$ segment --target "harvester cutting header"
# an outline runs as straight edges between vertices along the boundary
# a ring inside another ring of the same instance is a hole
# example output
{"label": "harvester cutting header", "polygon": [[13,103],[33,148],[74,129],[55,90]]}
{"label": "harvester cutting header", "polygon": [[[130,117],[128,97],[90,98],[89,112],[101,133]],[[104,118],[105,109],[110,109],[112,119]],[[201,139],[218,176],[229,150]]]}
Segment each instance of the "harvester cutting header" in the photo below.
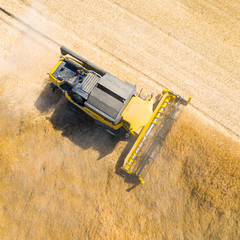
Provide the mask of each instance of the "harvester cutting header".
{"label": "harvester cutting header", "polygon": [[123,81],[97,66],[76,53],[62,46],[61,51],[62,56],[58,62],[49,74],[52,88],[59,88],[70,102],[90,116],[95,119],[106,125],[109,132],[114,135],[120,132],[124,132],[126,136],[130,134],[139,135],[131,150],[127,156],[122,167],[125,172],[137,176],[142,183],[144,183],[143,179],[151,166],[158,152],[157,147],[171,127],[172,124],[179,115],[183,107],[187,105],[191,99],[191,97],[187,100],[167,89],[163,90],[161,97],[154,110],[152,97],[146,97],[142,94],[137,92],[136,86],[128,82]]}

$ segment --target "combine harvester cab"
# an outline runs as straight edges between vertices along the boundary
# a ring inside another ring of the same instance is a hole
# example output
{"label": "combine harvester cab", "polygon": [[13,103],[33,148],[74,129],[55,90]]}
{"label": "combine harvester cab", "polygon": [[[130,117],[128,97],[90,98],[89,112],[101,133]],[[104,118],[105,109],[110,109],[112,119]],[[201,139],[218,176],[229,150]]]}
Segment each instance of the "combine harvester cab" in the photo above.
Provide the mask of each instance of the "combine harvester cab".
{"label": "combine harvester cab", "polygon": [[137,139],[131,150],[127,156],[122,167],[125,172],[137,176],[142,183],[144,183],[143,179],[150,168],[158,152],[158,147],[170,129],[172,124],[178,117],[183,107],[187,105],[191,99],[187,101],[180,96],[166,89],[162,93],[161,97],[154,111],[153,110],[153,102],[152,97],[147,98],[136,90],[136,86],[128,82],[123,81],[97,66],[76,53],[62,46],[61,51],[62,56],[49,75],[53,90],[58,87],[70,102],[90,116],[104,124],[108,127],[108,132],[114,135],[118,132],[123,132],[127,137],[129,134],[138,135]]}

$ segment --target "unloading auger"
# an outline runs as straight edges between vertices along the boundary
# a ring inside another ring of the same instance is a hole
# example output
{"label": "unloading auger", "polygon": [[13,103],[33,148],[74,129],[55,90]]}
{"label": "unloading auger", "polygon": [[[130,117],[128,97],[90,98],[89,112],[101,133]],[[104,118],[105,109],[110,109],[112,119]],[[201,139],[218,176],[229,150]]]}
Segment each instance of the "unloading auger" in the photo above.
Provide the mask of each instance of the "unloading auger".
{"label": "unloading auger", "polygon": [[78,54],[63,46],[60,49],[62,54],[59,61],[53,68],[49,75],[53,91],[57,88],[61,90],[67,99],[74,105],[96,120],[106,125],[107,131],[113,135],[122,135],[129,136],[129,134],[138,135],[137,139],[131,150],[127,156],[122,167],[125,172],[137,176],[142,183],[144,183],[143,179],[150,168],[159,151],[158,149],[172,125],[179,115],[184,106],[188,104],[191,99],[191,96],[187,101],[180,96],[167,89],[163,90],[162,94],[155,110],[153,110],[153,102],[152,97],[146,97],[141,93],[137,93],[136,86],[128,82],[121,80],[87,60]]}

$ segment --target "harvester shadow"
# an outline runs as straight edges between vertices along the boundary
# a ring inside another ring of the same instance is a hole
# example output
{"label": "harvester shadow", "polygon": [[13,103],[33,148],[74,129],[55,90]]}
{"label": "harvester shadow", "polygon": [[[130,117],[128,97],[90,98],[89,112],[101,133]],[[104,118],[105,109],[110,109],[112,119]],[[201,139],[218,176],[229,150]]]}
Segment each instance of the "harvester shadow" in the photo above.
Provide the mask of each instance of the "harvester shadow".
{"label": "harvester shadow", "polygon": [[62,96],[62,95],[61,91],[55,91],[53,94],[52,89],[50,86],[50,84],[46,84],[43,90],[40,95],[35,102],[35,106],[41,113],[50,111],[52,109],[55,107],[56,107],[57,103],[61,100]]}
{"label": "harvester shadow", "polygon": [[119,140],[113,137],[107,132],[105,127],[96,123],[96,121],[82,111],[81,110],[75,111],[71,111],[71,103],[63,96],[62,92],[57,89],[53,94],[51,87],[47,84],[35,103],[35,106],[41,113],[53,111],[48,119],[51,123],[54,129],[61,131],[62,136],[68,138],[72,142],[81,148],[86,149],[92,148],[98,152],[99,154],[98,160],[111,153],[112,153],[115,147]]}
{"label": "harvester shadow", "polygon": [[81,148],[86,149],[92,148],[98,151],[99,155],[98,160],[107,155],[112,153],[118,141],[112,137],[109,133],[107,133],[104,127],[100,125],[96,124],[96,121],[82,111],[74,112],[70,109],[69,102],[63,98],[61,102],[57,104],[56,108],[53,113],[49,119],[55,129],[62,131],[62,136],[66,137]]}
{"label": "harvester shadow", "polygon": [[98,152],[99,156],[97,160],[99,160],[105,156],[113,152],[116,146],[119,141],[127,141],[126,146],[119,157],[115,167],[115,173],[124,179],[124,183],[132,184],[132,186],[125,191],[129,191],[128,192],[132,190],[137,187],[140,183],[139,179],[123,171],[121,168],[128,153],[136,140],[136,136],[131,136],[127,139],[119,138],[111,136],[106,130],[106,126],[100,124],[92,118],[80,110],[76,111],[71,111],[72,105],[63,95],[62,92],[58,89],[53,93],[49,83],[44,87],[42,92],[39,96],[35,103],[35,107],[42,113],[49,113],[47,118],[51,123],[54,129],[61,131],[62,136],[67,138],[76,145],[84,149],[88,149],[92,148]]}

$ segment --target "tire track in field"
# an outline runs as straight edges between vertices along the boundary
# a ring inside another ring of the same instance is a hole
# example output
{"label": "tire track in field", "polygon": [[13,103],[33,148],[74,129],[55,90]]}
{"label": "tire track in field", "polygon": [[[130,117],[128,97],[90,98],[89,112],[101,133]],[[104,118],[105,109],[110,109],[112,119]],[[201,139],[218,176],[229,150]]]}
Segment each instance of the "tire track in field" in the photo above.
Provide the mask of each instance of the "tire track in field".
{"label": "tire track in field", "polygon": [[[153,28],[157,29],[163,33],[165,35],[170,38],[171,38],[194,53],[203,58],[206,60],[206,55],[194,48],[187,44],[180,38],[169,32],[158,26],[135,12],[131,10],[131,9],[121,5],[120,3],[117,3],[111,0],[103,0],[118,7],[127,12],[136,18],[147,24]],[[239,79],[237,75],[232,73],[227,67],[226,69],[226,65],[221,64],[209,58],[207,58],[207,61],[215,65],[216,65],[226,71],[229,72],[234,79],[238,81],[238,79]],[[201,20],[205,22],[208,26],[217,29],[217,28],[210,23],[205,19],[202,17],[201,16]],[[192,13],[188,10],[190,9],[185,8],[181,5],[177,3],[179,8],[180,8],[189,13]],[[213,53],[217,54],[217,51],[215,51],[212,49],[210,50],[215,52]]]}
{"label": "tire track in field", "polygon": [[[233,15],[228,12],[230,11],[226,11],[222,8],[224,5],[225,4],[220,2],[222,1],[219,2],[218,0],[217,3],[215,1],[211,0],[206,0],[206,2],[208,2],[213,5],[213,6],[217,8],[221,11],[228,15],[228,16],[233,18],[239,21],[240,19],[239,17],[234,14]],[[240,9],[240,3],[237,3],[238,6],[234,8],[236,9]],[[231,0],[226,1],[229,3],[230,1]],[[234,0],[235,4],[237,2]],[[233,4],[228,4],[231,5]],[[227,5],[226,7],[228,7]]]}
{"label": "tire track in field", "polygon": [[[147,81],[147,79],[151,81],[162,87],[163,87],[163,83],[162,85],[156,78],[149,76],[151,75],[147,73],[143,70],[141,70],[136,66],[132,64],[127,61],[123,60],[121,57],[117,57],[117,55],[112,53],[106,48],[100,45],[102,44],[97,44],[93,42],[91,42],[91,45],[96,47],[97,49],[111,57],[111,58],[116,60],[122,64],[132,69],[132,71],[136,73],[140,73],[144,78],[148,78],[145,80]],[[191,105],[196,109],[203,113],[204,113],[204,115],[217,122],[222,126],[229,130],[230,128],[224,124],[217,120],[218,119],[214,117],[209,114],[205,111],[203,110],[193,103]],[[179,74],[181,71],[184,76],[187,77],[186,73],[188,72],[188,74],[194,74],[194,72],[190,72],[186,69],[182,71],[182,69],[179,69]],[[80,38],[76,31],[72,30],[74,32],[75,36],[75,38],[74,42],[79,42]],[[168,62],[164,60],[162,61],[166,63],[164,64],[167,66],[171,66],[173,69],[174,67],[175,66],[170,63],[172,62]],[[161,74],[165,79],[169,79],[170,80],[167,76],[162,73]],[[139,17],[135,15],[132,17],[137,18]],[[233,129],[232,131],[231,129],[230,131],[234,133]],[[239,136],[236,132],[235,135]],[[142,19],[140,19],[140,20],[146,22]],[[190,50],[194,52],[194,50],[192,49]],[[177,39],[174,40],[178,41]],[[186,46],[185,44],[182,45]],[[165,35],[167,34],[165,33],[164,33]]]}
{"label": "tire track in field", "polygon": [[[142,22],[144,22],[157,29],[167,36],[168,36],[174,40],[179,42],[182,45],[190,50],[194,53],[203,58],[204,58],[205,62],[206,62],[206,56],[202,54],[202,53],[191,47],[182,41],[178,38],[171,34],[170,35],[161,28],[153,24],[148,21],[143,17],[128,9],[120,4],[116,3],[112,3],[112,1],[110,0],[104,0],[119,7],[130,14],[136,18],[137,18]],[[229,69],[225,67],[220,64],[218,64],[214,61],[208,58],[207,61],[213,64],[218,66],[229,74],[229,78],[231,75],[231,80],[237,82],[239,82],[239,80],[237,76],[229,71]],[[227,129],[231,129],[224,124],[223,124],[215,118],[213,117],[205,111],[200,108],[201,107],[194,105],[196,104],[191,104],[193,105],[195,109],[197,109],[212,119],[219,123]],[[203,17],[202,16],[202,20],[206,22],[209,26],[216,28],[216,26],[215,26],[210,23]],[[234,133],[238,136],[240,135],[238,133]],[[181,6],[182,9],[186,10],[186,9]],[[233,131],[231,130],[231,132],[235,132]]]}

